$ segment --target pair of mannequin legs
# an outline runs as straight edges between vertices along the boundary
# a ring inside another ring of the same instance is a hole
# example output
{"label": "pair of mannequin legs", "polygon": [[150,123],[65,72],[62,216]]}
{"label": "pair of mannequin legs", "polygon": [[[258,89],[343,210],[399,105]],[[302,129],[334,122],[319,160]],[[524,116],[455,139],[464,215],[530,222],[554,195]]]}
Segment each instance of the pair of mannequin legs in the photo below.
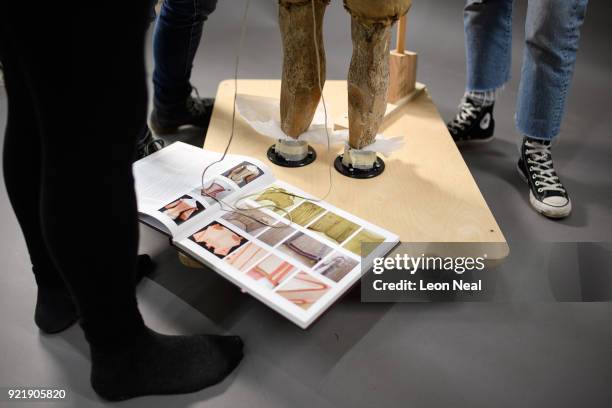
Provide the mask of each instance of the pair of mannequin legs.
{"label": "pair of mannequin legs", "polygon": [[[361,149],[373,143],[385,113],[389,83],[389,55],[391,28],[394,22],[406,13],[412,4],[412,0],[387,0],[383,2],[367,0],[344,0],[344,6],[351,16],[351,31],[353,46],[353,53],[348,73],[349,145],[352,149]],[[279,18],[284,54],[281,93],[281,125],[284,132],[289,136],[297,139],[310,125],[321,96],[321,90],[325,81],[325,54],[322,31],[323,19],[329,0],[279,0]]]}

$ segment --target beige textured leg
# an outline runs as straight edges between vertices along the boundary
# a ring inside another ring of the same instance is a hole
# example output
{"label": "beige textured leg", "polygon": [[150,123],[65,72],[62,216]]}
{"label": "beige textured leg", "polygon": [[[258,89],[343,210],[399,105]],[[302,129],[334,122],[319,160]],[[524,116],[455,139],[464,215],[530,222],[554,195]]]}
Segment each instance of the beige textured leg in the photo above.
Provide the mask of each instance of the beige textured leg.
{"label": "beige textured leg", "polygon": [[352,28],[353,52],[348,77],[348,94],[349,144],[352,148],[361,149],[373,142],[386,111],[387,93],[389,82],[389,64],[390,24],[383,24],[367,22],[352,16]]}
{"label": "beige textured leg", "polygon": [[348,75],[349,135],[349,146],[354,149],[360,149],[373,143],[386,111],[387,105],[387,96],[389,85],[389,56],[391,25],[398,19],[406,13],[411,5],[411,0],[387,0],[383,2],[363,0],[344,0],[345,7],[350,12],[352,21],[351,29],[353,44],[353,53]]}
{"label": "beige textured leg", "polygon": [[324,12],[330,0],[314,0],[316,28],[313,23],[312,0],[279,0],[279,19],[283,49],[283,62],[280,109],[282,130],[289,136],[296,138],[308,129],[312,121],[321,96],[319,85],[319,71],[314,40],[316,36],[319,52],[321,83],[321,88],[325,81],[325,54],[322,35],[322,27]]}

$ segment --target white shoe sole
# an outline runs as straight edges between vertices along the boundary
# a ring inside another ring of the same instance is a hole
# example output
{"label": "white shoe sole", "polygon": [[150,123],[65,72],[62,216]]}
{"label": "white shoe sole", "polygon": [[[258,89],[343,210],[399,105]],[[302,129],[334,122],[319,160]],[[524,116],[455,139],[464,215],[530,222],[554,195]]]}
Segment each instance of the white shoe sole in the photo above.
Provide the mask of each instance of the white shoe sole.
{"label": "white shoe sole", "polygon": [[455,141],[456,146],[460,147],[465,146],[483,144],[485,144],[490,142],[496,137],[493,135],[488,138],[484,139],[473,139],[469,140]]}
{"label": "white shoe sole", "polygon": [[[530,203],[533,208],[539,213],[549,218],[556,219],[560,219],[569,216],[572,210],[572,206],[571,199],[568,199],[568,203],[566,205],[558,207],[549,205],[537,200],[533,194],[533,193],[530,189]],[[529,186],[529,183],[523,172],[517,164],[516,168],[522,180]]]}

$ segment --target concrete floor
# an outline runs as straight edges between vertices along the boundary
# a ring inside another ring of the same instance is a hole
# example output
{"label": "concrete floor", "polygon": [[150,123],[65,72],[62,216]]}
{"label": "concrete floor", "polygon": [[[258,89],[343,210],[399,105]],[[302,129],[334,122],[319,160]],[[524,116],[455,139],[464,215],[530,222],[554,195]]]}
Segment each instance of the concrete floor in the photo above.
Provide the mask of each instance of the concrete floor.
{"label": "concrete floor", "polygon": [[[612,100],[609,4],[595,0],[591,1],[560,143],[554,148],[557,167],[571,193],[576,210],[568,220],[552,222],[534,213],[528,206],[527,190],[514,172],[518,139],[513,126],[514,105],[519,77],[524,1],[517,1],[513,77],[496,105],[497,139],[489,145],[464,151],[464,156],[514,252],[501,269],[493,303],[360,304],[359,290],[353,290],[306,332],[240,292],[210,271],[183,269],[164,238],[143,227],[140,251],[150,253],[159,265],[153,279],[145,279],[138,289],[141,308],[149,326],[166,333],[229,332],[244,336],[247,355],[236,373],[220,385],[196,394],[172,397],[147,397],[121,403],[125,407],[388,407],[612,407],[612,260],[612,118],[609,113]],[[6,190],[0,188],[0,307],[2,311],[0,338],[0,386],[46,386],[66,388],[71,396],[63,406],[86,407],[104,406],[88,384],[89,364],[88,348],[78,326],[56,336],[42,336],[32,322],[35,288],[23,239],[6,198]],[[431,1],[415,2],[409,21],[409,47],[420,52],[419,81],[426,83],[444,118],[452,116],[463,90],[464,77],[461,2]],[[231,77],[242,1],[222,1],[206,28],[192,78],[201,95],[214,95],[218,81]],[[239,75],[245,78],[279,78],[281,61],[275,1],[254,0],[246,38]],[[329,79],[344,79],[351,51],[348,18],[337,0],[326,15],[326,42]],[[0,88],[0,129],[5,127],[6,95]],[[175,138],[202,145],[202,137],[192,132]]]}

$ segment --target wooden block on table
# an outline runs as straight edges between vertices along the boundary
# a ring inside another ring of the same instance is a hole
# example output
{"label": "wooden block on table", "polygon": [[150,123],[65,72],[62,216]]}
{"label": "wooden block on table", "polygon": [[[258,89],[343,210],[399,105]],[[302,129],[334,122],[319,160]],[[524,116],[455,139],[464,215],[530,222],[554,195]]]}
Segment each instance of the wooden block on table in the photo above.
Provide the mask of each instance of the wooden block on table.
{"label": "wooden block on table", "polygon": [[[411,92],[410,92],[402,98],[392,103],[387,103],[387,107],[385,113],[384,118],[379,130],[381,133],[393,120],[393,114],[400,111],[400,108],[407,104],[417,97],[427,88],[424,84],[417,82]],[[344,114],[336,118],[334,122],[336,128],[340,128],[349,129],[348,112],[345,112]]]}
{"label": "wooden block on table", "polygon": [[389,65],[390,73],[390,77],[388,97],[388,102],[392,103],[396,102],[410,94],[415,89],[416,83],[417,64],[418,54],[413,52],[407,51],[403,52],[393,51],[390,54]]}

